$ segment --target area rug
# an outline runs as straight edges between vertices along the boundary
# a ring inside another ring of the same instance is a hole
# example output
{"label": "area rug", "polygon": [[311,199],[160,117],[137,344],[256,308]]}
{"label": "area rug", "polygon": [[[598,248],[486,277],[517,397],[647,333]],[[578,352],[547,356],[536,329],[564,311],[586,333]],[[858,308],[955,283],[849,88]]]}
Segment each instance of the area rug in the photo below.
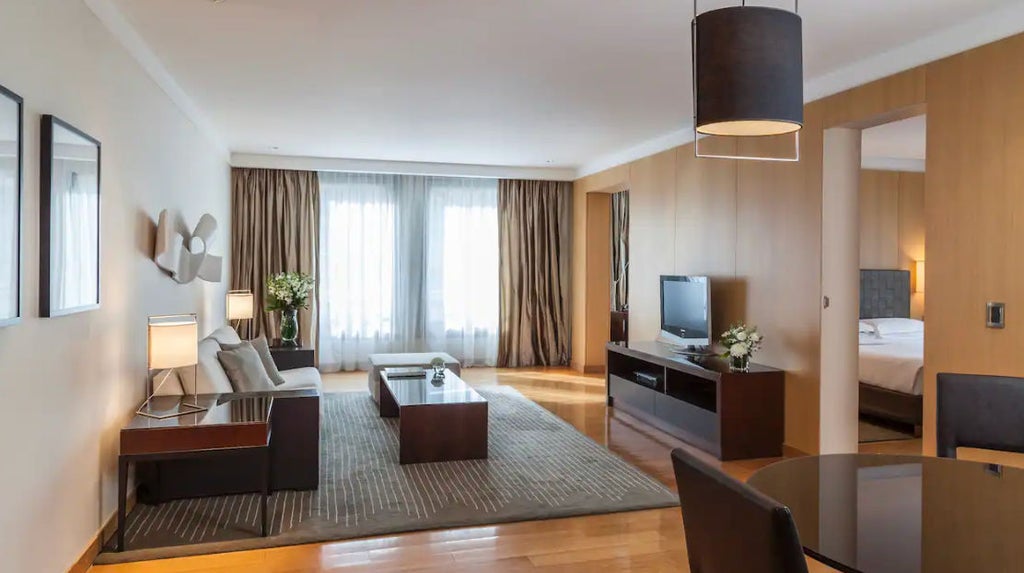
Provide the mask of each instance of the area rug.
{"label": "area rug", "polygon": [[859,420],[859,443],[867,443],[914,439],[914,434],[908,427],[900,424],[892,424],[870,418],[861,417]]}
{"label": "area rug", "polygon": [[398,465],[398,419],[382,419],[367,392],[324,394],[321,436],[321,479],[318,491],[274,493],[269,502],[271,529],[269,537],[259,537],[259,502],[256,494],[174,501],[154,506],[138,505],[128,517],[125,552],[104,551],[95,563],[114,563],[289,545],[414,531],[677,506],[676,496],[662,484],[626,462],[512,388],[502,386],[478,390],[489,401],[489,458],[484,460],[406,465]]}

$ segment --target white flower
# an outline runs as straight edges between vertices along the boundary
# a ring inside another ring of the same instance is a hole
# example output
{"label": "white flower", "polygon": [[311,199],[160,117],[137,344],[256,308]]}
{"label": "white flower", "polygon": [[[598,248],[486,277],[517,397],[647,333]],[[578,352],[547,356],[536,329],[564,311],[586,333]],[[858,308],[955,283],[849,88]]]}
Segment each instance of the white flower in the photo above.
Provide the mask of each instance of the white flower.
{"label": "white flower", "polygon": [[746,344],[742,343],[736,343],[729,348],[729,352],[730,356],[735,357],[742,357],[748,355],[749,348]]}
{"label": "white flower", "polygon": [[751,333],[750,338],[751,342],[757,343],[761,341],[761,337],[760,333],[756,332]]}
{"label": "white flower", "polygon": [[747,340],[747,334],[745,331],[741,331],[736,334],[736,339],[742,342]]}

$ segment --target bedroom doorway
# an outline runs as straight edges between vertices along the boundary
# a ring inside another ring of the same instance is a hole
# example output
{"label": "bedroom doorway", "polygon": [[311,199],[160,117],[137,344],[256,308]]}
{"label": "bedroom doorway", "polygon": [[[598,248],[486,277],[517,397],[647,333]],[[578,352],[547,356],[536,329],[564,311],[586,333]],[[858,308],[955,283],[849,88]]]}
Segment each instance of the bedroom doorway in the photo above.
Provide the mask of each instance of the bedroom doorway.
{"label": "bedroom doorway", "polygon": [[825,130],[823,143],[821,373],[821,453],[873,451],[873,444],[885,443],[886,452],[895,447],[908,454],[921,453],[921,439],[924,288],[924,179],[926,118],[923,105]]}
{"label": "bedroom doorway", "polygon": [[[859,190],[859,233],[860,301],[858,331],[859,438],[860,444],[905,440],[909,449],[914,449],[913,441],[921,435],[924,337],[925,196],[924,191],[927,118],[924,114],[864,129],[861,134],[862,153]],[[920,453],[920,440],[916,440],[916,453]]]}

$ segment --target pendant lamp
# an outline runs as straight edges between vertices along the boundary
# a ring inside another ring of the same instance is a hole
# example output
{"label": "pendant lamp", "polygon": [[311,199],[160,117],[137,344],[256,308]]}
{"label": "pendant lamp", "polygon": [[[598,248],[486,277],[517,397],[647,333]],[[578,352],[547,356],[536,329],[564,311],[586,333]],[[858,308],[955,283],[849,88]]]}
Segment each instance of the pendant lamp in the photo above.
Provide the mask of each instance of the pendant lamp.
{"label": "pendant lamp", "polygon": [[802,19],[796,12],[773,8],[741,5],[713,10],[697,14],[695,1],[692,28],[693,37],[692,50],[694,83],[695,127],[698,134],[724,136],[768,136],[792,133],[802,129],[803,118]]}

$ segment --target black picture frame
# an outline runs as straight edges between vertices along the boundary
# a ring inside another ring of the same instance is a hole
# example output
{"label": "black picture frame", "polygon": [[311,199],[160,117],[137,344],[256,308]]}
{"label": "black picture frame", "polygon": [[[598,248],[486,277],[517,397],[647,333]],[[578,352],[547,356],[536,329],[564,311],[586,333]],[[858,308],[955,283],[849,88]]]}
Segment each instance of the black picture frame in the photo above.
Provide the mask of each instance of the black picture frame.
{"label": "black picture frame", "polygon": [[[39,311],[41,317],[48,318],[68,315],[100,309],[101,299],[102,237],[102,146],[99,140],[81,130],[53,115],[42,115],[41,120],[40,149],[40,260]],[[96,147],[96,230],[96,271],[95,275],[96,295],[94,301],[69,308],[54,308],[52,282],[54,269],[51,260],[54,232],[52,216],[53,200],[55,133],[57,129],[66,130],[82,138]]]}
{"label": "black picture frame", "polygon": [[0,327],[11,326],[20,323],[22,316],[22,295],[21,282],[23,269],[22,260],[22,248],[23,244],[22,233],[22,216],[24,177],[24,98],[0,84],[0,98],[9,100],[15,104],[17,109],[17,121],[15,149],[16,159],[16,185],[14,225],[15,229],[15,247],[16,257],[13,280],[15,295],[13,316],[0,316]]}

